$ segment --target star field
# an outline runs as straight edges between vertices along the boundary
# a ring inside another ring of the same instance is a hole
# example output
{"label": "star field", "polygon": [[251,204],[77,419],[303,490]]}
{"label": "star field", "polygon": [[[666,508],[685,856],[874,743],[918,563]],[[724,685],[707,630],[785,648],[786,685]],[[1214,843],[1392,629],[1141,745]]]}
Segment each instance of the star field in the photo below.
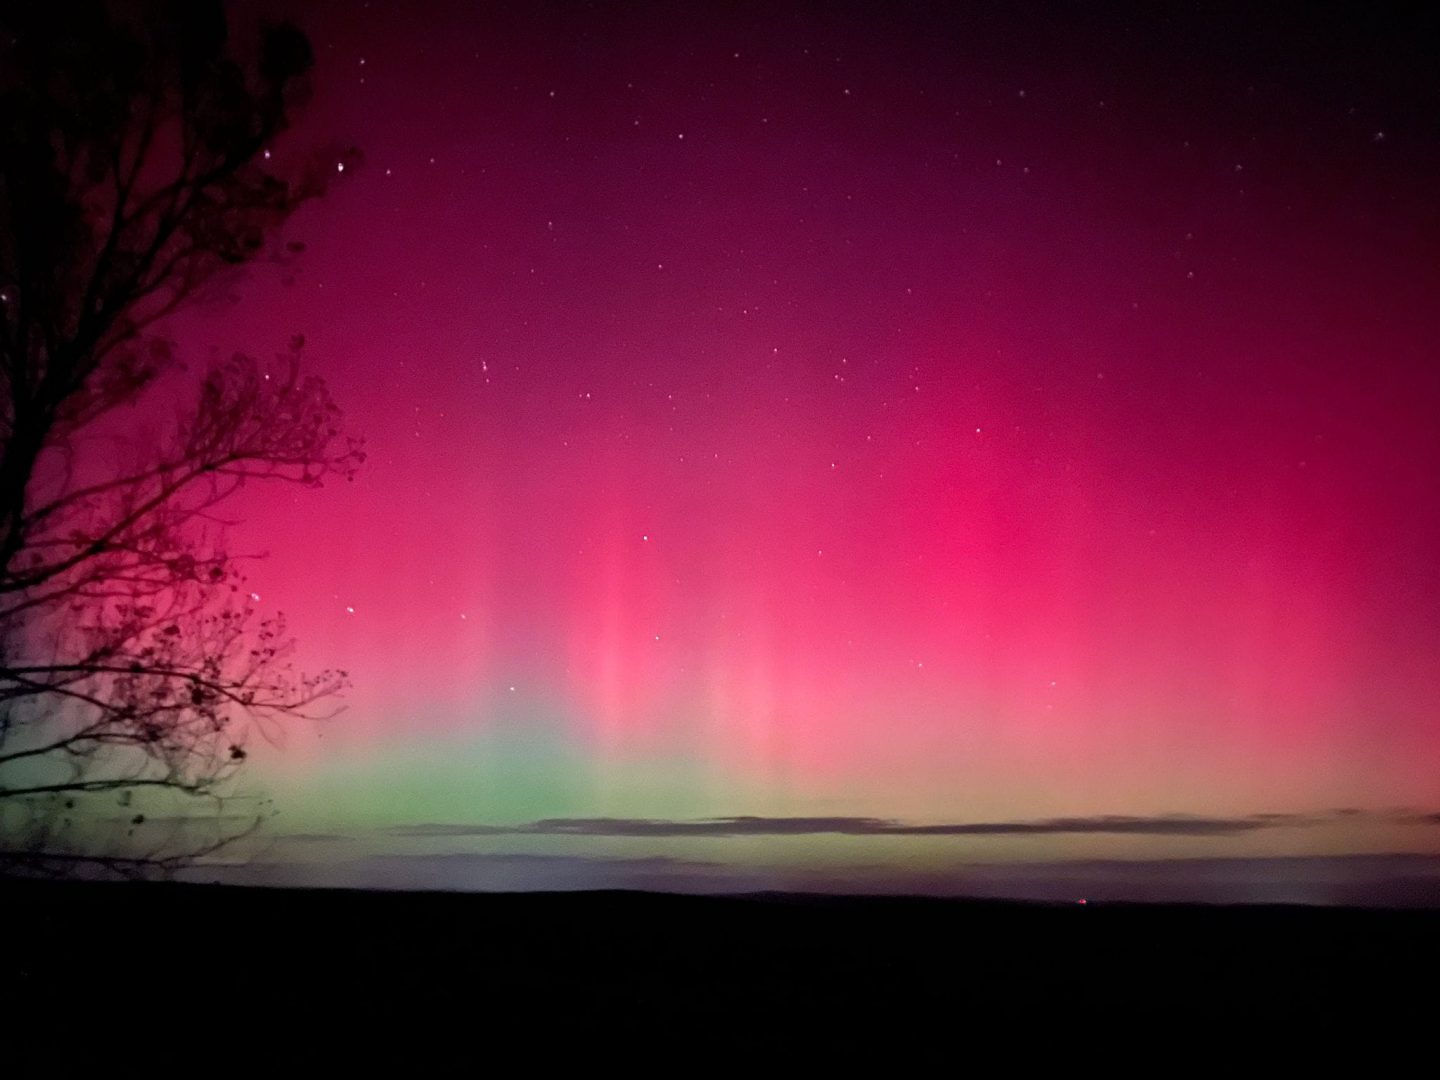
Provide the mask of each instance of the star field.
{"label": "star field", "polygon": [[[363,475],[343,490],[250,493],[242,535],[272,553],[251,578],[299,633],[306,665],[346,667],[356,680],[345,716],[256,760],[292,820],[342,828],[550,817],[838,814],[935,821],[1115,814],[1240,814],[1435,805],[1440,699],[1440,508],[1433,491],[1440,450],[1436,78],[1425,73],[1418,31],[1356,14],[1166,14],[1136,9],[817,6],[538,5],[510,12],[375,2],[313,5],[303,22],[319,53],[315,99],[275,159],[328,140],[360,145],[365,159],[292,225],[309,248],[288,282],[257,272],[236,307],[192,317],[185,339],[265,353],[296,330],[372,453]],[[1273,842],[1269,852],[1372,844],[1311,833],[1111,838],[1105,851],[1143,857]],[[980,857],[1043,841],[947,837],[948,851]],[[876,857],[903,867],[940,849],[885,838]],[[1414,828],[1372,842],[1431,851],[1434,833]]]}

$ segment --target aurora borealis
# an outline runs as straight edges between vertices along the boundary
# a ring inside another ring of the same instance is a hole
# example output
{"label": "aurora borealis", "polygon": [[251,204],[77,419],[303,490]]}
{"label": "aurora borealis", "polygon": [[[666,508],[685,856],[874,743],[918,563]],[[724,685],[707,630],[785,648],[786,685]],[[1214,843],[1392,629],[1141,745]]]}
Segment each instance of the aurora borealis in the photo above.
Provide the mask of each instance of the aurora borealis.
{"label": "aurora borealis", "polygon": [[1062,895],[1069,865],[1186,864],[1244,891],[1279,866],[1282,895],[1327,900],[1325,882],[1380,873],[1375,860],[1439,854],[1440,508],[1437,78],[1425,65],[1425,27],[1349,11],[1083,6],[522,5],[512,10],[395,2],[306,4],[299,20],[316,44],[315,98],[276,158],[330,142],[361,146],[366,161],[291,224],[308,249],[291,277],[257,268],[236,304],[190,313],[175,332],[188,349],[271,353],[297,331],[371,457],[351,486],[246,492],[237,537],[270,556],[250,573],[262,605],[287,612],[306,667],[346,667],[355,681],[343,715],[256,749],[246,786],[276,807],[261,878],[489,888],[855,886],[961,890],[1002,864]]}

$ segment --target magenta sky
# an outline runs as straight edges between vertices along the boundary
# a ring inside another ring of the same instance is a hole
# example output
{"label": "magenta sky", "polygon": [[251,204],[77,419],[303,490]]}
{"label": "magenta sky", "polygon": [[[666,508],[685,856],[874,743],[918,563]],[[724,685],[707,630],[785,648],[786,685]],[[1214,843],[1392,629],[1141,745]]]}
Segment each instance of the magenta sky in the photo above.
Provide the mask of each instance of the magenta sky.
{"label": "magenta sky", "polygon": [[259,756],[254,782],[274,794],[285,827],[345,838],[287,858],[345,860],[345,843],[401,859],[391,826],[517,825],[548,817],[864,816],[922,824],[1106,816],[1329,814],[1320,824],[1202,835],[1048,831],[1039,837],[451,835],[428,855],[531,855],[583,860],[702,858],[745,867],[872,865],[903,875],[969,862],[1435,852],[1437,829],[1396,818],[1440,804],[1440,552],[1436,80],[1408,28],[1300,16],[1091,16],[1004,4],[984,16],[845,6],[843,15],[765,4],[723,16],[679,5],[540,6],[506,16],[464,4],[307,4],[319,64],[312,110],[278,158],[324,140],[359,144],[367,161],[292,228],[311,248],[291,285],[258,271],[237,308],[189,320],[186,343],[270,353],[296,331],[372,453],[363,477],[346,490],[256,492],[242,536],[272,554],[252,575],[263,602],[287,611],[308,665],[349,667],[356,683],[345,717]]}

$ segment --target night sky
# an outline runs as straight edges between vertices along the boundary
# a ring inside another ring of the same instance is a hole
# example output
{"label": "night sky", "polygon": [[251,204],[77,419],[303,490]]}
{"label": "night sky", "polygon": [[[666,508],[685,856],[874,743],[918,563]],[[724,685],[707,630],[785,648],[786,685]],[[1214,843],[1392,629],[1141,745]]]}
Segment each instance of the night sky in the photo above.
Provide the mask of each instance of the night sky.
{"label": "night sky", "polygon": [[235,305],[191,313],[174,331],[192,355],[275,352],[297,331],[371,457],[353,485],[247,491],[236,547],[270,552],[250,573],[261,607],[287,613],[305,667],[347,667],[354,681],[343,715],[256,748],[245,785],[278,810],[252,878],[471,888],[864,888],[1063,896],[1100,881],[1119,894],[1351,900],[1398,870],[1435,875],[1440,801],[1440,427],[1440,91],[1431,21],[1304,6],[1068,5],[480,5],[392,2],[240,6],[299,18],[318,51],[314,100],[273,157],[281,167],[324,145],[358,145],[365,158],[288,226],[309,249],[295,270],[256,269]]}

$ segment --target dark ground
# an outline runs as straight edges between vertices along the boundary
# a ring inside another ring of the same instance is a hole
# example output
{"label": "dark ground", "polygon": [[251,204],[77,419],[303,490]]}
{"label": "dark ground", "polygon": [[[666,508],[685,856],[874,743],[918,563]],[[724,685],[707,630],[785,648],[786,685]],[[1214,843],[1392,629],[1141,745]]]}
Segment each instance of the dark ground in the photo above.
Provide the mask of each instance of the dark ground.
{"label": "dark ground", "polygon": [[516,1050],[542,1058],[608,1043],[645,1056],[682,1043],[687,1061],[751,1047],[812,1043],[829,1055],[857,1047],[905,1054],[919,1043],[942,1044],[964,1057],[980,1044],[999,1042],[1021,1059],[1059,1038],[1077,1052],[1099,1053],[1111,1042],[1133,1045],[1140,1033],[1165,1033],[1173,1054],[1243,1031],[1315,1045],[1337,1037],[1394,1038],[1435,1029],[1440,975],[1440,912],[1321,908],[1010,904],[905,898],[833,898],[787,895],[716,898],[637,893],[447,894],[264,890],[200,885],[0,883],[0,999],[5,1057],[25,1075],[68,1075],[119,1046],[160,1048],[182,1072],[214,1070],[177,1047],[197,1040],[221,1066],[233,1055],[271,1061],[287,1076],[345,1058],[383,1067],[438,1053],[494,1062]]}

